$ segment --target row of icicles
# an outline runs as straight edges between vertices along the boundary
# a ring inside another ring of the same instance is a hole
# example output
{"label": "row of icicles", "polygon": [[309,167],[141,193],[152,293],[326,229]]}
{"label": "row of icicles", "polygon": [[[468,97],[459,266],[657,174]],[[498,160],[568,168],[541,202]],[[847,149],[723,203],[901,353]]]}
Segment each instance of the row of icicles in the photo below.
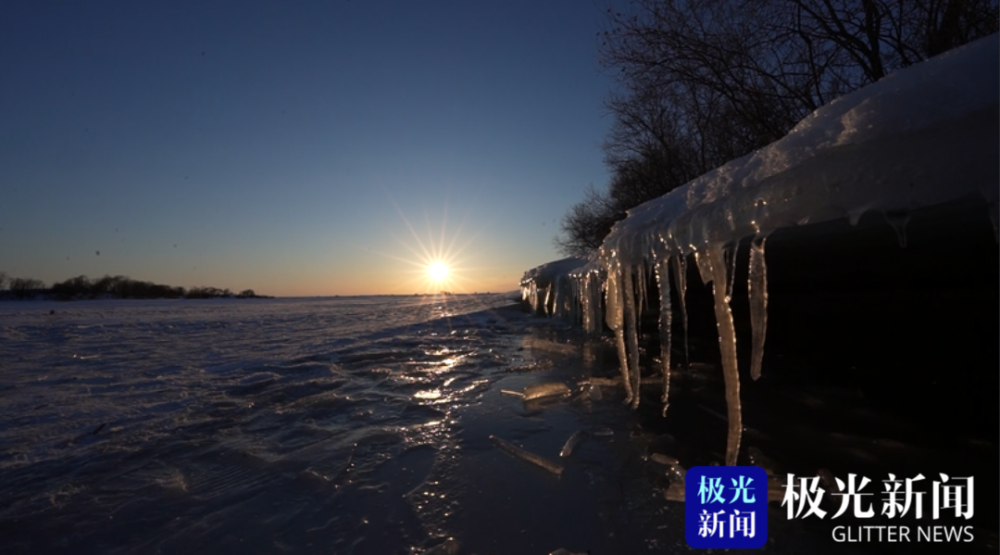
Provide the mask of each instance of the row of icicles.
{"label": "row of icicles", "polygon": [[[636,409],[640,401],[640,377],[638,339],[641,310],[647,303],[646,283],[651,273],[655,275],[660,303],[659,319],[663,392],[661,398],[665,417],[669,403],[672,331],[672,280],[680,303],[680,314],[683,322],[685,360],[688,353],[688,326],[685,300],[687,255],[679,253],[655,254],[652,260],[643,260],[635,267],[621,263],[617,253],[610,251],[608,256],[602,256],[602,271],[594,269],[570,276],[558,276],[545,290],[543,299],[533,282],[524,293],[536,310],[551,307],[551,314],[581,321],[588,332],[599,333],[602,328],[602,295],[605,307],[603,319],[614,334],[627,403]],[[728,417],[726,465],[736,465],[742,434],[739,376],[737,363],[735,330],[730,307],[739,243],[727,247],[721,244],[711,245],[702,252],[695,251],[693,256],[703,283],[712,285],[724,376]],[[748,278],[748,291],[752,329],[751,377],[756,380],[760,377],[767,321],[767,274],[764,254],[765,238],[759,236],[751,242]]]}

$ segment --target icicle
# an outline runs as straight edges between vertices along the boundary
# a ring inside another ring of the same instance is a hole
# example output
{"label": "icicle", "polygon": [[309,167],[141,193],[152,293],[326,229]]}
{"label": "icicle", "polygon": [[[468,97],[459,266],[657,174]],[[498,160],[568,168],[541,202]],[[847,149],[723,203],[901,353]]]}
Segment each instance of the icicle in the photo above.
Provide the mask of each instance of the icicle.
{"label": "icicle", "polygon": [[570,300],[572,309],[571,312],[571,318],[574,325],[578,324],[582,324],[582,306],[583,298],[580,292],[580,281],[575,278],[570,278],[570,286],[571,296]]}
{"label": "icicle", "polygon": [[567,319],[571,318],[572,314],[572,299],[570,287],[570,279],[568,275],[562,275],[558,277],[559,289],[559,294],[557,298],[560,304],[559,314],[562,318]]}
{"label": "icicle", "polygon": [[[645,290],[648,284],[655,278],[656,270],[656,265],[644,262],[643,265],[644,273],[643,271],[644,289]],[[649,299],[648,292],[644,299],[643,307],[647,312],[649,309]]]}
{"label": "icicle", "polygon": [[670,283],[670,257],[664,257],[659,260],[656,269],[657,281],[659,285],[660,311],[660,329],[662,372],[663,377],[662,416],[666,415],[669,404],[670,371],[671,353],[671,323],[672,317]]}
{"label": "icicle", "polygon": [[561,275],[557,278],[558,292],[556,299],[559,303],[559,307],[557,311],[557,315],[562,318],[567,319],[571,317],[571,306],[572,298],[570,295],[570,280],[568,275]]}
{"label": "icicle", "polygon": [[606,287],[606,323],[610,329],[615,330],[621,329],[622,325],[623,317],[621,309],[621,291],[619,285],[619,269],[617,261],[613,261],[611,265],[608,269],[608,273]]}
{"label": "icicle", "polygon": [[568,276],[564,275],[560,275],[557,279],[557,294],[555,298],[558,303],[558,307],[555,313],[562,318],[569,318],[569,313]]}
{"label": "icicle", "polygon": [[603,320],[602,303],[601,302],[604,285],[604,281],[597,272],[591,273],[592,286],[592,292],[591,296],[592,302],[593,320],[596,333],[600,333],[602,329],[601,323]]}
{"label": "icicle", "polygon": [[624,333],[623,299],[621,266],[616,259],[610,265],[608,269],[607,288],[606,296],[607,300],[607,309],[606,320],[608,325],[614,332],[621,373],[626,393],[625,403],[632,402],[633,392],[629,375],[629,370]]}
{"label": "icicle", "polygon": [[579,297],[576,293],[574,286],[575,282],[569,274],[564,277],[565,281],[565,287],[566,317],[573,325],[577,324],[577,301]]}
{"label": "icicle", "polygon": [[688,319],[686,307],[686,256],[681,252],[674,257],[674,266],[680,304],[684,333],[684,343],[685,365],[689,365],[688,328]]}
{"label": "icicle", "polygon": [[642,311],[644,306],[647,306],[646,287],[646,266],[644,262],[641,262],[638,267],[636,273],[636,282],[638,297],[636,304],[637,312],[637,317],[641,317]]}
{"label": "icicle", "polygon": [[625,379],[631,378],[632,384],[631,407],[638,408],[640,400],[640,373],[638,365],[639,360],[638,345],[638,337],[636,307],[636,301],[633,284],[633,272],[631,266],[623,266],[625,328],[628,351],[628,375]]}
{"label": "icicle", "polygon": [[550,316],[558,317],[562,316],[561,304],[562,298],[562,289],[560,285],[562,275],[553,277],[550,285],[551,291],[550,299],[552,303],[550,311]]}
{"label": "icicle", "polygon": [[633,391],[629,377],[629,370],[624,332],[624,329],[618,328],[615,332],[617,350],[623,382],[625,389],[626,397],[624,401],[627,404],[632,402],[633,397],[637,392]]}
{"label": "icicle", "polygon": [[739,242],[737,241],[731,249],[726,249],[725,253],[729,256],[726,257],[726,267],[728,278],[726,294],[727,302],[731,301],[734,288],[736,268],[736,262],[739,250]]}
{"label": "icicle", "polygon": [[582,276],[572,275],[572,293],[575,300],[574,309],[576,311],[575,322],[586,330],[586,299],[584,295],[585,289],[585,283]]}
{"label": "icicle", "polygon": [[908,211],[904,210],[900,210],[896,211],[888,211],[884,212],[884,216],[890,225],[895,229],[900,246],[905,248],[907,244],[905,227],[909,220],[910,216]]}
{"label": "icicle", "polygon": [[757,237],[751,242],[750,251],[748,277],[748,295],[749,299],[752,330],[752,349],[750,373],[754,380],[759,379],[761,372],[763,352],[766,335],[767,319],[767,273],[765,259],[765,237]]}
{"label": "icicle", "polygon": [[[713,281],[713,272],[712,263],[707,253],[700,253],[695,250],[694,255],[695,261],[703,284],[707,286],[711,282]],[[727,280],[723,279],[720,283],[725,284]],[[720,266],[722,263],[720,260]]]}
{"label": "icicle", "polygon": [[[728,429],[726,456],[726,466],[736,466],[742,432],[739,377],[737,363],[735,330],[731,310],[725,292],[727,278],[723,254],[721,245],[716,244],[709,247],[705,260],[710,260],[709,266],[712,270],[716,318],[720,349],[722,357],[727,405]],[[698,264],[701,265],[701,257]]]}
{"label": "icicle", "polygon": [[599,325],[598,316],[594,304],[594,286],[591,277],[591,273],[588,272],[583,278],[584,317],[585,330],[589,333],[593,333],[598,329]]}

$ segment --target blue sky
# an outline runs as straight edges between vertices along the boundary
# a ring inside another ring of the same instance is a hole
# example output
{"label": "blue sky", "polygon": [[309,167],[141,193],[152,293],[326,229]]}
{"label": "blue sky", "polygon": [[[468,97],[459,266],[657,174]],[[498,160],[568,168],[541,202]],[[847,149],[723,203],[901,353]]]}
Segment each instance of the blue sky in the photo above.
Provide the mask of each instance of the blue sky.
{"label": "blue sky", "polygon": [[510,290],[525,269],[560,257],[551,244],[561,218],[589,183],[603,187],[608,179],[600,146],[610,122],[602,104],[612,80],[599,69],[596,34],[605,22],[603,0],[547,2],[474,1],[354,2],[8,2],[0,5],[0,199],[0,269],[10,275],[54,281],[77,275],[118,275],[181,286],[211,285],[281,295],[315,295],[423,292],[440,286],[425,279],[428,254],[447,254],[452,267],[451,289],[466,291]]}

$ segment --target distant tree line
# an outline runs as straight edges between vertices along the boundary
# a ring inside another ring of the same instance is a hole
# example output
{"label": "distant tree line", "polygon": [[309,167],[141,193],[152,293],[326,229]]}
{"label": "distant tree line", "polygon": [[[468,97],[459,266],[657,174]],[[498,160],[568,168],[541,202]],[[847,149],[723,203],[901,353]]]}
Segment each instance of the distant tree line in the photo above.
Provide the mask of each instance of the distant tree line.
{"label": "distant tree line", "polygon": [[600,245],[613,224],[624,217],[627,209],[662,195],[719,166],[781,138],[802,118],[835,98],[874,82],[891,72],[998,31],[998,0],[634,0],[626,11],[607,10],[606,28],[599,36],[600,62],[616,82],[605,103],[614,119],[603,147],[611,178],[605,189],[587,188],[583,200],[565,214],[555,243],[566,255],[585,255]]}
{"label": "distant tree line", "polygon": [[15,298],[27,298],[38,294],[45,291],[45,284],[40,280],[29,278],[10,278],[4,272],[0,272],[0,292],[6,287]]}
{"label": "distant tree line", "polygon": [[30,278],[9,278],[5,272],[0,272],[0,298],[26,299],[31,298],[51,298],[60,300],[103,299],[109,298],[124,299],[176,299],[180,298],[193,299],[224,298],[269,298],[257,294],[250,288],[235,294],[228,289],[221,289],[213,287],[194,287],[188,290],[182,287],[177,287],[136,280],[123,276],[106,276],[96,279],[91,279],[83,275],[67,279],[47,287],[41,280]]}

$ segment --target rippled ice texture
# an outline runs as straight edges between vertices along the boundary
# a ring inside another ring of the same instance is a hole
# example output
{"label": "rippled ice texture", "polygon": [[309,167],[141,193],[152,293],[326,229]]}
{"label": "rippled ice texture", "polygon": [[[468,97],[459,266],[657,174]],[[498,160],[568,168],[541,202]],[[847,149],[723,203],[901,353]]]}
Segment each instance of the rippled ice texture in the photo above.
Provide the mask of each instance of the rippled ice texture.
{"label": "rippled ice texture", "polygon": [[380,297],[268,300],[13,302],[0,304],[0,541],[6,552],[186,552],[190,551],[392,553],[433,541],[454,509],[445,487],[435,487],[457,451],[455,409],[475,401],[514,359],[517,336],[509,316],[490,310],[510,302],[499,295],[440,297]]}

